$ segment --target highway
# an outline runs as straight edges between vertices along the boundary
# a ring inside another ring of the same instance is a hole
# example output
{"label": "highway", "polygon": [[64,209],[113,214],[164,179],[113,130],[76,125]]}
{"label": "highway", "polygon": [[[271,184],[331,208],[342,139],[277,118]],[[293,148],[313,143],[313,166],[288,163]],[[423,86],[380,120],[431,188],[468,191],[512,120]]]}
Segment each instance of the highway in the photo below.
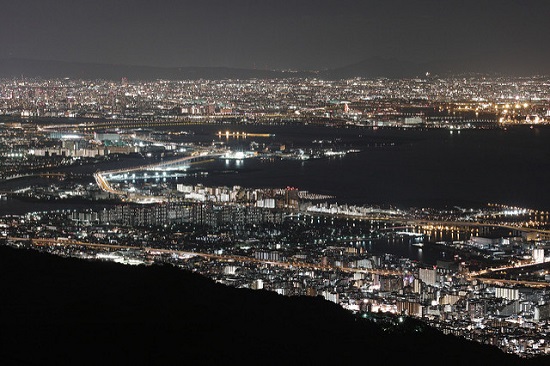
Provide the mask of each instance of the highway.
{"label": "highway", "polygon": [[70,239],[62,238],[28,238],[8,237],[7,240],[19,242],[30,242],[35,246],[49,246],[54,247],[67,246],[79,246],[92,249],[105,250],[139,250],[153,255],[164,254],[171,254],[190,257],[199,257],[218,260],[228,262],[242,262],[246,263],[271,265],[286,268],[298,268],[310,270],[335,271],[340,271],[354,273],[377,274],[391,276],[401,276],[405,274],[400,271],[380,269],[363,269],[315,264],[295,261],[291,262],[264,260],[250,257],[233,255],[223,255],[207,253],[185,251],[173,249],[167,249],[147,247],[139,247],[109,244],[99,244],[82,242]]}
{"label": "highway", "polygon": [[127,193],[122,191],[116,190],[114,189],[105,178],[103,175],[105,173],[101,172],[97,172],[93,174],[95,175],[94,176],[96,183],[100,189],[106,192],[118,195],[123,195]]}
{"label": "highway", "polygon": [[550,288],[550,283],[546,282],[527,281],[523,280],[516,280],[498,279],[483,277],[472,277],[467,279],[471,280],[469,281],[476,280],[485,283],[500,286],[508,285],[529,287],[536,288]]}
{"label": "highway", "polygon": [[[77,129],[84,132],[104,129],[121,128],[146,128],[170,126],[178,126],[193,125],[209,123],[215,123],[231,121],[240,121],[250,116],[248,115],[198,115],[191,117],[184,116],[167,119],[154,118],[154,120],[148,119],[129,119],[119,118],[115,120],[60,125],[50,126],[43,126],[40,128],[44,130],[67,129]],[[275,119],[295,119],[306,120],[306,117],[301,116],[297,116],[293,113],[275,113],[273,114],[260,114],[252,116],[256,121]]]}
{"label": "highway", "polygon": [[469,280],[478,280],[485,283],[500,285],[521,285],[531,287],[550,287],[550,282],[542,282],[522,280],[500,279],[488,277],[483,277],[485,275],[502,271],[512,269],[525,268],[539,265],[541,263],[526,262],[524,263],[518,263],[511,265],[485,269],[478,272],[471,272],[467,275]]}
{"label": "highway", "polygon": [[[421,227],[426,230],[434,229],[447,230],[460,227],[465,228],[493,227],[526,233],[538,234],[541,240],[550,240],[550,230],[531,228],[520,226],[515,226],[490,222],[460,221],[447,221],[433,220],[409,218],[405,216],[394,216],[377,213],[366,215],[354,215],[342,213],[315,212],[307,211],[298,213],[313,216],[324,216],[338,218],[351,219],[367,221],[383,221],[403,224],[403,228]],[[391,227],[381,230],[391,230],[396,228]]]}
{"label": "highway", "polygon": [[[11,241],[30,242],[36,246],[50,246],[54,247],[65,246],[79,246],[92,249],[105,250],[139,250],[153,255],[166,254],[190,257],[199,257],[227,262],[239,262],[264,265],[271,265],[286,268],[297,268],[309,270],[334,271],[341,271],[351,273],[378,274],[388,276],[401,276],[409,274],[408,272],[382,269],[364,269],[315,264],[295,261],[288,262],[265,260],[249,257],[233,255],[225,255],[169,249],[146,247],[139,247],[109,244],[98,244],[82,242],[70,239],[60,238],[33,238],[35,239],[12,237],[6,238]],[[510,267],[501,267],[485,271],[470,274],[465,278],[470,282],[476,280],[480,282],[501,286],[508,285],[520,286],[538,288],[550,288],[550,283],[520,280],[511,280],[480,277],[480,275],[490,272],[502,270]]]}
{"label": "highway", "polygon": [[[193,155],[167,161],[128,168],[116,169],[118,170],[100,171],[94,173],[94,178],[99,188],[106,192],[117,195],[127,195],[127,192],[113,188],[106,177],[112,174],[119,174],[140,171],[160,170],[170,166],[180,166],[186,163],[190,164],[190,163],[198,161],[209,160],[213,158],[221,156],[224,152],[214,150],[212,151],[204,151]],[[143,200],[150,199],[154,201],[163,201],[162,197],[152,197],[140,195],[134,196],[139,200]]]}
{"label": "highway", "polygon": [[539,229],[533,228],[528,228],[520,226],[515,226],[503,224],[493,223],[488,223],[468,221],[440,221],[434,220],[434,221],[422,219],[409,219],[403,218],[402,221],[408,224],[413,224],[419,226],[431,226],[444,228],[447,227],[496,227],[503,228],[509,230],[518,231],[528,233],[533,233],[540,234],[545,237],[550,237],[550,230]]}

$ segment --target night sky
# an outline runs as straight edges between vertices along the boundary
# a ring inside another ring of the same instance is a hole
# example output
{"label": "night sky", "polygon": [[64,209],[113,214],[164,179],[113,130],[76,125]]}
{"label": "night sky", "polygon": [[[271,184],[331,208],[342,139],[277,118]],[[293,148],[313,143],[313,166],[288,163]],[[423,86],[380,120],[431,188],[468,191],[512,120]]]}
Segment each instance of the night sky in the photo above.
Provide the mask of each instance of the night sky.
{"label": "night sky", "polygon": [[199,1],[127,0],[3,0],[0,15],[0,59],[9,57],[157,66],[221,66],[264,69],[320,69],[344,66],[372,57],[393,58],[417,62],[427,62],[463,57],[500,57],[527,58],[541,61],[550,59],[550,1],[546,0],[305,0],[203,0]]}

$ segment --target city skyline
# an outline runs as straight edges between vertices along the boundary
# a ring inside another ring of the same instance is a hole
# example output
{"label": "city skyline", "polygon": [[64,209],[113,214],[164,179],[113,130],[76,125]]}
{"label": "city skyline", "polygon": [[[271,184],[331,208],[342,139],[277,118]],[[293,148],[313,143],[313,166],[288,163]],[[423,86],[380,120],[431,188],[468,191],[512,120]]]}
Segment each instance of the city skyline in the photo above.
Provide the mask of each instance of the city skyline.
{"label": "city skyline", "polygon": [[550,358],[550,155],[550,59],[547,0],[293,0],[115,1],[21,0],[4,4],[0,19],[0,291],[4,296],[0,310],[0,360],[23,364],[133,363],[138,364],[201,363],[353,363],[382,359],[389,364],[500,364],[547,365]]}
{"label": "city skyline", "polygon": [[[550,331],[550,277],[549,273],[550,203],[544,194],[549,184],[548,77],[426,77],[421,78],[330,80],[310,78],[154,81],[11,78],[0,81],[0,244],[86,260],[144,266],[159,264],[198,273],[222,284],[250,290],[265,290],[294,297],[321,297],[373,325],[381,315],[394,328],[415,319],[424,322],[415,332],[435,332],[443,343],[445,333],[493,346],[534,363],[544,362],[550,350],[546,340]],[[73,324],[91,320],[82,312]],[[392,330],[384,328],[383,332],[392,338]]]}

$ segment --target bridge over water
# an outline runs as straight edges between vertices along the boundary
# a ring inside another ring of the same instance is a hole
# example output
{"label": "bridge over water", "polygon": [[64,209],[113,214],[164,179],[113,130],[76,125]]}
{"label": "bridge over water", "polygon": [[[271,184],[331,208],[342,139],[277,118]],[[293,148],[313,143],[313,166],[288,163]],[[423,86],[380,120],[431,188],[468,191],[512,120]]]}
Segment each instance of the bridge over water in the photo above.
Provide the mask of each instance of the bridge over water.
{"label": "bridge over water", "polygon": [[[223,155],[226,151],[211,150],[213,151],[206,151],[189,156],[156,163],[132,167],[106,171],[99,171],[93,174],[99,188],[108,193],[127,196],[128,192],[122,190],[118,190],[112,187],[109,181],[110,177],[118,178],[117,176],[140,171],[160,171],[179,170],[192,164],[201,162],[210,161]],[[141,201],[152,199],[154,201],[164,201],[164,197],[156,197],[140,195],[134,195],[134,200]]]}

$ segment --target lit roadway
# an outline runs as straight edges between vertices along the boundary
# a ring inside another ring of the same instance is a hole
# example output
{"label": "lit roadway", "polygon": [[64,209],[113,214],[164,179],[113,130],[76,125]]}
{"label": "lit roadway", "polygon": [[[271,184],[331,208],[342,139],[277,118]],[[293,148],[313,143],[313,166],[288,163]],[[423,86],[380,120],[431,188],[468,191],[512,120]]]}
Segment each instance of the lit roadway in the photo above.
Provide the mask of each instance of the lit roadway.
{"label": "lit roadway", "polygon": [[467,279],[471,281],[473,280],[477,280],[484,283],[501,286],[506,285],[513,285],[513,286],[517,285],[526,287],[541,288],[546,288],[550,287],[550,283],[546,282],[529,281],[521,280],[499,279],[490,278],[482,277],[473,277]]}
{"label": "lit roadway", "polygon": [[118,195],[122,195],[126,193],[125,192],[117,190],[114,189],[105,178],[104,175],[103,177],[104,172],[97,172],[93,174],[96,181],[96,183],[100,189],[106,192]]}
{"label": "lit roadway", "polygon": [[288,262],[264,260],[249,257],[233,255],[222,255],[198,252],[194,252],[171,249],[163,249],[148,247],[140,247],[119,245],[107,244],[98,244],[82,242],[70,239],[58,238],[28,238],[8,237],[7,239],[11,241],[29,241],[36,246],[48,246],[52,247],[67,246],[79,246],[91,249],[108,250],[140,250],[152,254],[173,254],[190,257],[195,256],[229,262],[241,262],[259,264],[268,264],[280,267],[289,268],[300,268],[312,270],[329,270],[357,273],[371,273],[383,275],[390,275],[399,276],[405,274],[401,271],[378,269],[361,269],[345,267],[327,266],[313,264],[301,262]]}
{"label": "lit roadway", "polygon": [[497,227],[504,228],[510,230],[520,231],[524,232],[541,234],[544,236],[550,237],[550,230],[531,228],[495,223],[487,223],[467,221],[434,221],[422,219],[407,219],[405,218],[401,220],[395,220],[415,224],[421,226],[451,227],[453,226],[457,227],[459,226],[466,227],[464,226],[477,227]]}
{"label": "lit roadway", "polygon": [[[169,166],[178,166],[198,160],[203,160],[221,156],[224,153],[217,150],[212,150],[210,151],[206,151],[193,155],[167,161],[145,165],[128,168],[124,168],[116,170],[104,171],[99,171],[93,174],[96,182],[96,183],[100,189],[106,192],[117,195],[126,195],[128,192],[114,189],[108,181],[106,176],[112,174],[118,174],[139,171],[157,170],[165,168]],[[149,199],[154,200],[164,200],[160,197],[143,196],[137,195],[136,198],[143,200]]]}
{"label": "lit roadway", "polygon": [[[155,118],[155,120],[146,120],[138,118],[127,118],[129,119],[119,118],[116,120],[75,124],[70,124],[47,126],[40,127],[43,130],[53,130],[62,128],[65,129],[69,128],[74,129],[78,129],[85,132],[108,128],[131,128],[175,126],[186,125],[192,125],[210,123],[217,123],[221,121],[240,121],[249,115],[198,115],[196,116],[181,117],[166,119]],[[280,119],[284,118],[303,119],[307,117],[302,116],[298,116],[293,113],[276,113],[272,114],[257,115],[251,116],[257,121],[269,119]]]}
{"label": "lit roadway", "polygon": [[477,280],[481,282],[492,284],[501,285],[505,284],[514,285],[520,285],[532,287],[550,287],[550,283],[546,282],[529,281],[523,280],[499,279],[487,277],[479,277],[484,275],[498,272],[510,269],[524,268],[533,266],[539,263],[527,262],[524,263],[517,263],[509,265],[498,267],[485,269],[477,272],[471,272],[467,275],[469,280]]}
{"label": "lit roadway", "polygon": [[[493,222],[462,221],[458,220],[454,221],[450,220],[446,221],[410,218],[403,215],[399,216],[383,213],[374,213],[365,215],[340,213],[321,212],[313,211],[299,212],[306,215],[328,216],[329,217],[373,221],[384,221],[404,224],[403,228],[411,228],[416,226],[427,227],[434,229],[451,229],[454,227],[497,227],[522,232],[539,234],[543,240],[547,239],[550,240],[550,230],[541,229],[510,225]],[[393,230],[391,227],[384,230]]]}
{"label": "lit roadway", "polygon": [[[406,271],[402,271],[378,269],[362,269],[345,267],[325,266],[301,262],[286,262],[265,260],[242,256],[232,255],[222,255],[206,253],[185,251],[172,249],[163,249],[148,247],[140,247],[106,244],[97,244],[82,242],[70,239],[38,238],[31,239],[27,238],[8,237],[7,239],[13,241],[29,241],[36,246],[50,246],[54,247],[63,246],[82,246],[90,249],[109,250],[140,250],[154,255],[159,254],[173,254],[190,257],[196,256],[204,258],[230,262],[241,262],[259,264],[267,264],[285,268],[299,268],[313,270],[340,271],[351,273],[360,273],[399,276],[409,273]],[[496,279],[477,276],[491,272],[498,271],[509,268],[518,268],[518,266],[506,266],[482,271],[478,273],[470,273],[466,278],[470,281],[476,280],[481,282],[498,285],[516,285],[541,288],[550,287],[550,283],[544,282],[517,280]]]}

